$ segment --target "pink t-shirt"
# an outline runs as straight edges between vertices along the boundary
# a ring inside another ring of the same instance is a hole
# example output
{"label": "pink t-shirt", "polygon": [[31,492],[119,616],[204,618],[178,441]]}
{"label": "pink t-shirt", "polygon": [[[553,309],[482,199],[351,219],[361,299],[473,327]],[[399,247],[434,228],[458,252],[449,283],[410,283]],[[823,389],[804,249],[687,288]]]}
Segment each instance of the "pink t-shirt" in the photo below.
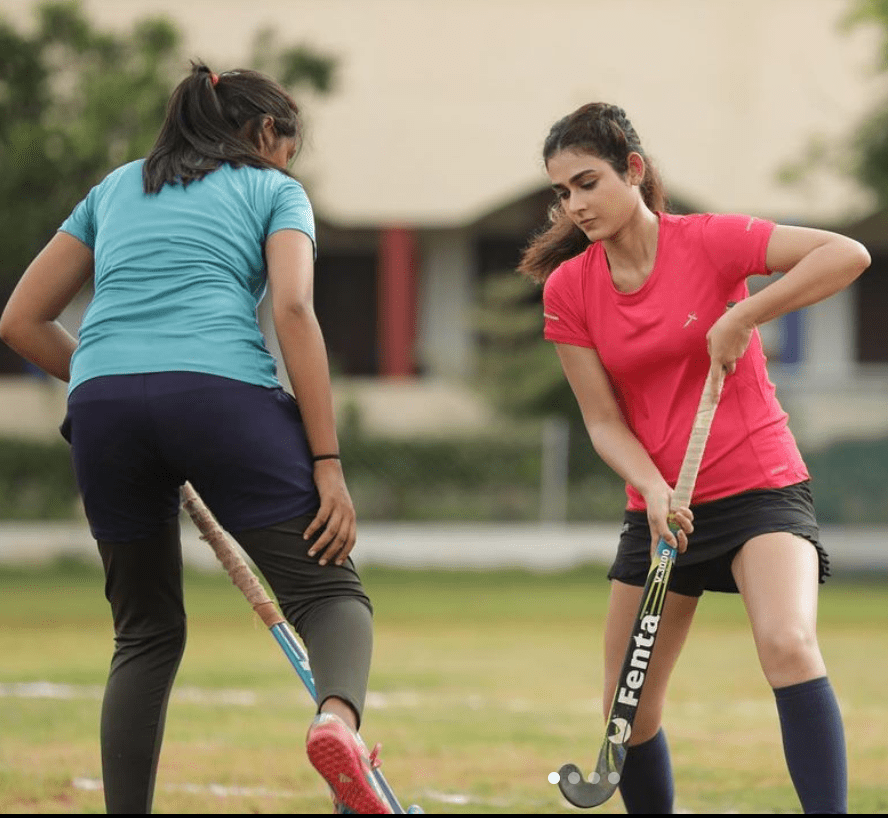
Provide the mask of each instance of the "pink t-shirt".
{"label": "pink t-shirt", "polygon": [[[650,276],[638,290],[626,294],[615,289],[602,245],[595,243],[578,256],[560,265],[547,279],[543,293],[546,340],[595,349],[607,373],[625,420],[670,485],[675,485],[710,362],[704,335],[731,303],[748,297],[747,276],[768,273],[764,259],[774,223],[740,215],[661,215],[656,260]],[[692,503],[707,502],[751,489],[781,487],[806,480],[809,476],[767,373],[760,335],[756,330],[734,373],[727,376],[695,487]],[[643,497],[627,484],[628,508],[645,509]]]}

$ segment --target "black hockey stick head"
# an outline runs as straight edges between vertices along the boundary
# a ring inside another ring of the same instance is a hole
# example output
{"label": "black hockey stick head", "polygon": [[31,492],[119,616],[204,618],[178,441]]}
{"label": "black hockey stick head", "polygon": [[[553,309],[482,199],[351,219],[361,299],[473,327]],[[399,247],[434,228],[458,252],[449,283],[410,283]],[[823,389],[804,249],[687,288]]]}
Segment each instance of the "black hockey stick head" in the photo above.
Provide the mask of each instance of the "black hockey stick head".
{"label": "black hockey stick head", "polygon": [[626,747],[606,739],[601,749],[595,771],[590,775],[589,780],[585,779],[577,766],[571,763],[564,764],[560,769],[558,785],[563,796],[574,806],[587,809],[601,805],[611,797],[618,787],[626,753]]}

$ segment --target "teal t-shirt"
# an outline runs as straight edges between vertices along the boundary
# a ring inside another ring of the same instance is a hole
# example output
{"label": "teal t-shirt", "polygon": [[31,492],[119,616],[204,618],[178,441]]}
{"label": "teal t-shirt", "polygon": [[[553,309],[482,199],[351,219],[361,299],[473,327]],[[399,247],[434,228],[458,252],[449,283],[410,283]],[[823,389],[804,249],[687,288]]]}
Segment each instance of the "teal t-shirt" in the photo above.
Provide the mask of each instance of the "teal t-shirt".
{"label": "teal t-shirt", "polygon": [[104,375],[183,371],[213,374],[263,386],[279,386],[274,357],[269,353],[258,323],[257,309],[268,284],[263,250],[267,236],[281,229],[298,229],[315,241],[314,219],[310,203],[301,184],[280,171],[226,165],[185,187],[165,185],[157,195],[143,193],[141,160],[119,167],[88,193],[60,228],[93,249],[95,294],[82,320],[78,346],[72,358],[69,391],[85,380]]}

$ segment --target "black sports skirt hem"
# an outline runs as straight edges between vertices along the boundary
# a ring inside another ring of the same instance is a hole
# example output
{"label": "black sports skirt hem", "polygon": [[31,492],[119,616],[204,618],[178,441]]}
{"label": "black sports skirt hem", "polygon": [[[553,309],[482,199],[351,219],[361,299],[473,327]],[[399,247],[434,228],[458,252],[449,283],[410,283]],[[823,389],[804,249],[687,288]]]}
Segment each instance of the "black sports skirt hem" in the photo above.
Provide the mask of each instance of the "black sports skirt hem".
{"label": "black sports skirt hem", "polygon": [[[810,541],[817,551],[819,560],[819,580],[822,584],[830,574],[829,557],[822,545],[809,484],[805,482],[777,489],[757,489],[707,503],[691,506],[694,516],[694,531],[690,536],[687,551],[677,556],[669,587],[671,591],[690,596],[699,596],[706,590],[733,593],[739,592],[729,567],[735,554],[751,538],[767,533],[788,532]],[[616,557],[607,578],[643,587],[651,564],[650,535],[646,512],[626,510]]]}

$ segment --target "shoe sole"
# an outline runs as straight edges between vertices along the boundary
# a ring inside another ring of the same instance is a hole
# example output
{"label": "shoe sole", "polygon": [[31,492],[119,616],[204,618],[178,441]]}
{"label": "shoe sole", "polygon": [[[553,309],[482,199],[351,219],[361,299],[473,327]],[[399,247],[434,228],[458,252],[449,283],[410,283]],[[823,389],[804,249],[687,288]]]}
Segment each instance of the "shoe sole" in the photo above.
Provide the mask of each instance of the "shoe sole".
{"label": "shoe sole", "polygon": [[366,779],[365,774],[365,767],[361,759],[360,752],[349,735],[344,735],[345,729],[338,725],[322,725],[313,729],[306,746],[307,753],[309,760],[334,791],[337,799],[351,809],[360,814],[391,814],[390,810]]}

